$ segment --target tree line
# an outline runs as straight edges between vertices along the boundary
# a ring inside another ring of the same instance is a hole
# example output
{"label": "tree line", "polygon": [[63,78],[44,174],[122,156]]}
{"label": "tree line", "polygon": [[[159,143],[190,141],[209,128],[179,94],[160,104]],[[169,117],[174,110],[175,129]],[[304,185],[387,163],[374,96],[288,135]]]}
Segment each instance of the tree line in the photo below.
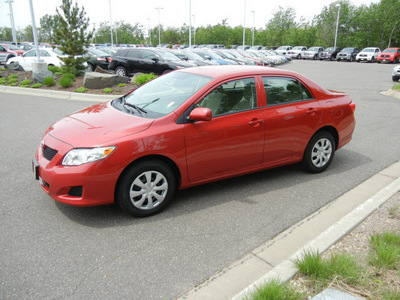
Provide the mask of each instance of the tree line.
{"label": "tree line", "polygon": [[[377,3],[372,3],[368,6],[364,5],[356,6],[347,0],[332,3],[325,8],[309,22],[302,18],[298,22],[295,10],[290,7],[281,7],[273,14],[273,18],[266,23],[264,28],[254,28],[254,44],[266,46],[295,45],[330,47],[334,44],[338,11],[340,3],[340,13],[337,44],[338,47],[354,47],[363,48],[369,46],[375,46],[383,49],[389,47],[400,47],[400,21],[399,17],[400,5],[400,0],[381,0]],[[216,25],[201,26],[196,28],[192,28],[192,44],[224,44],[228,47],[232,45],[241,45],[243,41],[243,26],[229,27],[228,19],[224,19]],[[149,29],[139,23],[132,24],[121,21],[113,24],[113,44],[149,44],[151,40],[153,46],[158,45],[159,26]],[[161,43],[176,44],[188,44],[189,30],[188,25],[184,24],[180,28],[160,26]],[[40,19],[39,38],[41,42],[54,42],[54,31],[60,25],[56,15],[46,15]],[[102,22],[94,31],[92,42],[101,44],[110,43],[110,27],[109,22]],[[33,41],[32,28],[28,26],[22,30],[18,30],[19,41]],[[4,27],[0,29],[0,40],[12,40],[11,28]],[[252,28],[246,28],[246,44],[252,45]]]}

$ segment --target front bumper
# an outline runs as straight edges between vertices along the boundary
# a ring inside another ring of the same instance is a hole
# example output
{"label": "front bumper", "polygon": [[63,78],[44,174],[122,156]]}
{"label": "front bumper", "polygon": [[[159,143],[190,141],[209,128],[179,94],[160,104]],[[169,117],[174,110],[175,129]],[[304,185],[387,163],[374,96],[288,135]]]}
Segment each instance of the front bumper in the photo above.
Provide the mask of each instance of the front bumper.
{"label": "front bumper", "polygon": [[[113,164],[108,163],[106,159],[77,166],[65,166],[61,165],[62,160],[66,153],[73,148],[69,145],[55,139],[48,135],[46,135],[42,143],[38,148],[35,157],[32,162],[33,169],[35,178],[38,180],[41,187],[50,197],[57,201],[71,205],[84,207],[110,204],[114,202],[114,193],[116,184],[120,174],[121,167]],[[49,161],[49,157],[46,153],[48,148],[57,153]]]}

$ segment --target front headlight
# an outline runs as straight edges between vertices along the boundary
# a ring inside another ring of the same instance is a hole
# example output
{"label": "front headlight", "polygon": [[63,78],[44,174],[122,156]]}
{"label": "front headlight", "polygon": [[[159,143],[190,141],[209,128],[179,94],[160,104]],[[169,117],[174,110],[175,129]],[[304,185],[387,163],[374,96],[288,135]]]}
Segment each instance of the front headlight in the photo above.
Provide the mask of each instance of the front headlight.
{"label": "front headlight", "polygon": [[112,147],[87,148],[80,148],[71,150],[67,153],[62,162],[62,165],[67,166],[76,166],[95,161],[102,159],[110,155],[114,151],[116,147],[112,145]]}

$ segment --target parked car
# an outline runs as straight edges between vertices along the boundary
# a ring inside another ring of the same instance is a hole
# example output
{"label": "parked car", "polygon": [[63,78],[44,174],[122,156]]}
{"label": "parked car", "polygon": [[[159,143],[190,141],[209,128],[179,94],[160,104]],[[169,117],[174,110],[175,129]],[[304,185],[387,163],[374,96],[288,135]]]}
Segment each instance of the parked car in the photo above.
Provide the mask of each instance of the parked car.
{"label": "parked car", "polygon": [[382,51],[378,48],[372,47],[369,47],[365,48],[360,52],[357,54],[356,59],[357,62],[365,61],[369,62],[373,62],[377,59],[381,52]]}
{"label": "parked car", "polygon": [[116,74],[120,76],[128,76],[138,72],[149,73],[153,73],[159,75],[178,69],[183,68],[197,66],[189,62],[186,62],[181,60],[166,50],[145,48],[125,48],[123,49],[119,49],[109,60],[109,69],[115,71]]}
{"label": "parked car", "polygon": [[291,46],[281,46],[275,50],[277,51],[277,52],[282,55],[287,55],[288,51],[292,50],[294,48]]}
{"label": "parked car", "polygon": [[171,50],[170,52],[177,57],[182,60],[185,61],[195,64],[197,66],[216,65],[218,65],[218,63],[205,59],[193,52],[184,50]]}
{"label": "parked car", "polygon": [[323,51],[325,49],[322,47],[311,47],[307,51],[306,50],[302,56],[303,59],[311,59],[315,60],[319,58],[319,53]]}
{"label": "parked car", "polygon": [[88,67],[90,71],[95,71],[96,67],[100,67],[106,70],[108,69],[110,55],[98,49],[94,48],[88,48],[86,53],[85,56],[87,60]]}
{"label": "parked car", "polygon": [[6,64],[8,60],[14,57],[16,57],[19,55],[14,51],[9,50],[0,44],[0,64]]}
{"label": "parked car", "polygon": [[351,141],[355,123],[354,114],[355,106],[350,97],[344,93],[329,91],[303,76],[289,71],[253,66],[217,66],[188,68],[168,73],[153,80],[124,96],[109,102],[101,103],[74,113],[50,126],[40,142],[32,163],[35,176],[43,190],[56,201],[76,206],[92,206],[116,203],[124,210],[134,216],[144,217],[158,213],[170,203],[176,191],[198,185],[275,167],[300,162],[307,172],[318,173],[324,171],[331,164],[335,151]]}
{"label": "parked car", "polygon": [[194,52],[205,59],[218,63],[220,65],[237,65],[238,63],[233,60],[223,58],[217,53],[210,51],[207,49],[196,49],[192,51]]}
{"label": "parked car", "polygon": [[[18,69],[26,71],[32,71],[32,62],[37,61],[37,54],[36,49],[31,49],[20,56],[9,59],[7,63],[7,66],[12,69]],[[57,49],[47,48],[40,48],[39,51],[40,59],[44,61],[48,66],[54,66],[61,67],[63,62],[59,59],[59,56],[65,56],[61,51]]]}
{"label": "parked car", "polygon": [[297,46],[287,52],[287,56],[291,57],[292,58],[300,59],[302,58],[302,54],[307,50],[307,47],[303,46]]}
{"label": "parked car", "polygon": [[13,52],[17,53],[17,56],[19,56],[26,52],[26,51],[17,46],[10,44],[0,44],[1,47],[2,45],[2,48],[6,49],[7,52]]}
{"label": "parked car", "polygon": [[394,63],[398,63],[400,60],[400,48],[387,48],[383,51],[382,51],[380,55],[378,56],[377,61],[378,63],[385,62]]}
{"label": "parked car", "polygon": [[400,65],[398,65],[394,67],[392,71],[392,80],[395,81],[399,81],[400,79]]}
{"label": "parked car", "polygon": [[338,61],[344,60],[352,62],[352,61],[356,59],[357,54],[359,53],[359,49],[357,48],[351,47],[347,47],[343,49],[337,54],[336,59]]}
{"label": "parked car", "polygon": [[319,57],[320,60],[327,60],[325,59],[332,60],[330,61],[336,60],[337,55],[341,50],[341,48],[335,47],[328,47],[330,48],[326,48],[324,51],[320,52]]}

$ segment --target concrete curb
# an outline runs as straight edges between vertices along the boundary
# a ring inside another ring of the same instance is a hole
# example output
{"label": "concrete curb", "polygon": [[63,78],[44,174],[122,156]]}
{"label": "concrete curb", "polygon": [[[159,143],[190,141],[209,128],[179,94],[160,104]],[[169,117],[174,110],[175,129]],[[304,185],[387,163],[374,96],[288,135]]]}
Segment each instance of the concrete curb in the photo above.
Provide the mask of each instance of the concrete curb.
{"label": "concrete curb", "polygon": [[115,99],[122,96],[120,95],[102,95],[81,93],[62,91],[49,90],[17,87],[4,86],[0,86],[0,92],[14,94],[26,95],[42,97],[49,97],[53,98],[66,99],[78,101],[103,102]]}
{"label": "concrete curb", "polygon": [[400,99],[400,92],[399,92],[395,90],[391,89],[387,91],[383,91],[380,93],[386,96],[394,97],[395,98]]}
{"label": "concrete curb", "polygon": [[242,300],[259,286],[275,277],[285,282],[289,280],[298,272],[293,263],[296,258],[301,258],[305,251],[312,250],[322,253],[351,231],[386,201],[400,190],[400,161],[378,173],[308,217],[284,231],[276,237],[262,245],[228,267],[214,275],[203,283],[184,294],[179,299],[209,299],[218,300],[227,299]]}

